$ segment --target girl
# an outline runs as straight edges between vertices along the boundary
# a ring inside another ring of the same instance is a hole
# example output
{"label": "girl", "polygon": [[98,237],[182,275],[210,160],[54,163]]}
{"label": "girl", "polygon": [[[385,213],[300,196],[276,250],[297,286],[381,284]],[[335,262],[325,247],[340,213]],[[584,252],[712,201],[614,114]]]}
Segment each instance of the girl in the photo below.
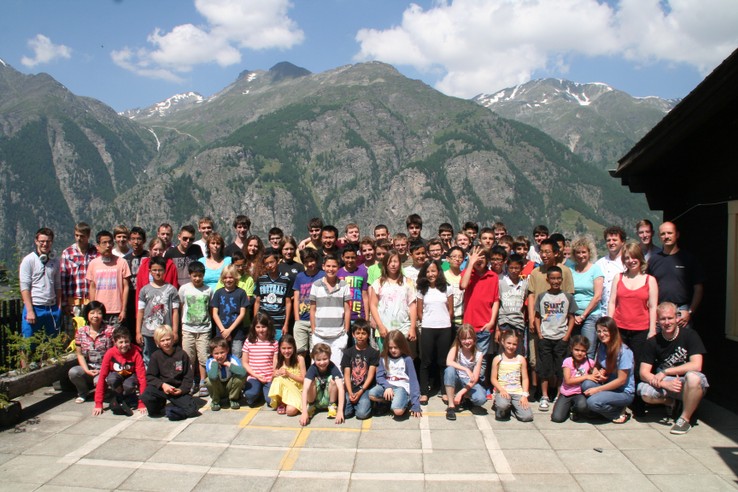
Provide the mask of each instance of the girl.
{"label": "girl", "polygon": [[454,307],[454,325],[458,327],[462,325],[463,311],[463,297],[464,293],[460,288],[460,284],[462,268],[465,258],[465,252],[460,246],[453,246],[448,252],[447,258],[449,267],[444,273],[445,278],[452,291]]}
{"label": "girl", "polygon": [[491,382],[496,390],[494,397],[496,420],[504,420],[509,418],[510,408],[517,419],[522,422],[530,422],[534,419],[528,399],[528,374],[526,358],[517,354],[518,338],[514,330],[506,330],[500,336],[503,352],[495,357],[492,364]]}
{"label": "girl", "polygon": [[571,247],[575,266],[571,269],[574,286],[574,299],[577,304],[578,308],[575,314],[575,325],[580,331],[581,335],[585,336],[589,342],[589,350],[588,357],[594,357],[595,337],[595,322],[600,316],[600,303],[603,289],[604,275],[599,265],[593,264],[591,259],[597,257],[594,243],[589,236],[580,236],[574,240]]}
{"label": "girl", "polygon": [[239,276],[238,269],[233,265],[228,265],[222,270],[221,277],[224,287],[216,290],[211,299],[210,304],[213,319],[218,335],[230,342],[232,346],[232,352],[236,354],[240,353],[246,336],[243,327],[243,321],[246,317],[246,312],[250,301],[245,291],[237,286]]}
{"label": "girl", "polygon": [[261,275],[262,271],[263,253],[264,255],[265,248],[263,242],[258,236],[253,235],[248,237],[245,243],[244,252],[250,275],[255,279]]}
{"label": "girl", "polygon": [[590,411],[597,413],[618,424],[622,424],[630,420],[630,415],[625,408],[633,402],[635,388],[633,371],[634,367],[633,353],[622,341],[615,321],[609,317],[600,317],[596,323],[596,332],[599,342],[596,352],[595,363],[591,380],[582,381],[582,389],[587,399],[587,405]]}
{"label": "girl", "polygon": [[372,401],[380,403],[391,402],[390,407],[395,417],[402,417],[410,406],[410,415],[420,418],[422,414],[419,400],[420,396],[420,389],[406,337],[398,329],[388,332],[386,339],[386,345],[383,351],[376,377],[376,385],[369,391],[369,397]]}
{"label": "girl", "polygon": [[591,370],[595,367],[593,360],[588,357],[590,347],[588,338],[583,335],[576,335],[571,338],[570,345],[571,357],[566,358],[563,362],[563,381],[551,416],[551,420],[558,423],[565,422],[571,413],[572,420],[577,416],[587,415],[587,404],[586,397],[582,394],[581,383],[587,380],[595,380]]}
{"label": "girl", "polygon": [[452,295],[452,290],[447,284],[439,259],[424,263],[418,274],[417,309],[419,321],[422,328],[420,372],[419,376],[421,393],[420,404],[425,406],[428,402],[429,384],[429,374],[431,366],[435,362],[438,368],[440,377],[436,379],[437,384],[442,381],[445,368],[446,357],[452,341],[452,327],[454,316],[454,299]]}
{"label": "girl", "polygon": [[268,395],[271,400],[271,407],[276,409],[278,414],[286,414],[290,416],[297,416],[301,411],[301,404],[303,383],[306,372],[305,361],[303,356],[297,353],[296,343],[293,336],[286,334],[279,343],[279,350],[272,383]]}
{"label": "girl", "polygon": [[383,340],[388,334],[390,330],[398,330],[411,342],[416,340],[416,318],[417,318],[415,289],[411,281],[402,274],[400,254],[394,249],[389,251],[382,261],[381,276],[371,284],[369,297],[370,301],[370,311],[372,319],[376,321],[378,331],[377,342],[379,348],[383,348]]}
{"label": "girl", "polygon": [[244,396],[249,406],[253,405],[258,399],[261,392],[267,405],[272,404],[269,396],[270,388],[274,373],[274,369],[277,362],[278,344],[275,338],[274,324],[269,316],[263,313],[257,313],[254,318],[249,335],[243,347],[242,360],[248,375],[244,391]]}
{"label": "girl", "polygon": [[292,307],[292,282],[288,275],[280,274],[278,270],[279,255],[273,251],[264,256],[264,273],[256,279],[254,292],[255,296],[254,312],[260,312],[269,316],[272,320],[276,328],[276,340],[280,340],[282,335],[289,332],[289,324]]}
{"label": "girl", "polygon": [[[456,407],[460,405],[469,392],[468,397],[473,404],[481,407],[486,401],[486,391],[479,383],[482,361],[484,354],[476,349],[476,334],[472,326],[464,323],[458,330],[454,344],[448,353],[446,360],[446,368],[444,374],[444,383],[446,390],[448,408],[445,415],[448,420],[456,420]],[[462,387],[460,391],[456,392],[458,387]]]}
{"label": "girl", "polygon": [[75,385],[78,393],[75,403],[84,403],[91,388],[97,385],[101,362],[106,351],[114,345],[112,336],[114,327],[109,325],[103,325],[102,321],[106,313],[104,304],[97,301],[92,301],[83,308],[83,315],[88,324],[77,330],[75,337],[76,353],[79,365],[71,368],[68,373],[70,381]]}
{"label": "girl", "polygon": [[224,254],[225,243],[223,237],[215,231],[207,237],[207,253],[205,257],[201,257],[198,261],[202,262],[205,266],[204,284],[214,290],[217,288],[217,284],[223,270],[226,266],[230,265],[232,261],[231,257],[225,257]]}
{"label": "girl", "polygon": [[280,243],[279,250],[282,258],[278,266],[279,273],[288,275],[293,283],[297,275],[297,274],[305,270],[303,266],[296,255],[297,249],[297,242],[293,236],[285,236]]}

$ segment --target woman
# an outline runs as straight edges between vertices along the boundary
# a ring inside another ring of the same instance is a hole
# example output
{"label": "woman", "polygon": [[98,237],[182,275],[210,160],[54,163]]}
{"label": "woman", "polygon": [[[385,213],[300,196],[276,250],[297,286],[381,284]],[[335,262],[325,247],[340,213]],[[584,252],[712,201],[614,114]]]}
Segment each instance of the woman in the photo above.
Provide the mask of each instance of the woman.
{"label": "woman", "polygon": [[[142,260],[136,277],[135,308],[138,309],[138,303],[140,290],[146,285],[151,282],[151,278],[149,269],[150,261],[150,257],[164,256],[166,249],[166,245],[162,239],[155,237],[149,243],[149,250],[150,256]],[[171,259],[166,259],[164,282],[171,284],[177,289],[179,288],[177,267]]]}
{"label": "woman", "polygon": [[595,328],[595,322],[600,316],[600,303],[603,289],[604,275],[599,266],[592,263],[591,259],[597,257],[593,240],[587,236],[580,236],[573,241],[571,247],[574,263],[572,274],[574,286],[574,298],[578,307],[575,317],[575,325],[580,328],[580,333],[588,339],[590,343],[588,358],[594,358],[596,342]]}
{"label": "woman", "polygon": [[622,259],[626,269],[624,273],[616,275],[613,280],[608,309],[608,316],[612,317],[619,329],[623,342],[633,350],[636,366],[641,362],[643,349],[647,339],[656,334],[656,320],[658,300],[658,286],[655,278],[645,273],[647,266],[640,245],[634,242],[629,242],[624,246]]}
{"label": "woman", "polygon": [[251,235],[246,240],[244,250],[248,270],[250,275],[255,279],[259,277],[262,273],[263,261],[263,257],[265,250],[264,244],[263,243],[259,236]]}
{"label": "woman", "polygon": [[231,264],[233,258],[224,256],[225,243],[223,237],[218,232],[212,232],[207,239],[207,257],[201,257],[198,261],[202,262],[205,266],[204,284],[211,288],[214,293],[224,267]]}
{"label": "woman", "polygon": [[377,325],[377,343],[380,350],[384,347],[383,340],[391,330],[400,330],[413,346],[417,338],[416,327],[416,292],[411,280],[402,274],[400,254],[394,249],[389,251],[382,261],[381,276],[369,287],[370,312]]}
{"label": "woman", "polygon": [[292,236],[285,236],[280,243],[279,250],[280,250],[281,258],[278,267],[279,274],[285,274],[289,276],[293,283],[297,275],[297,274],[304,271],[304,268],[302,264],[296,256],[297,248],[297,240]]}
{"label": "woman", "polygon": [[630,419],[630,415],[625,408],[633,402],[635,389],[634,374],[634,364],[633,353],[622,341],[615,321],[609,317],[600,317],[596,323],[596,334],[598,338],[598,346],[595,357],[596,365],[592,370],[596,381],[587,380],[582,383],[582,390],[587,399],[587,405],[590,411],[603,416],[614,423],[621,424],[626,422]]}
{"label": "woman", "polygon": [[76,386],[78,396],[74,402],[79,404],[84,403],[90,390],[96,386],[103,356],[107,350],[113,346],[113,326],[102,324],[106,313],[104,305],[97,301],[90,301],[83,309],[83,316],[86,321],[86,325],[78,329],[75,335],[76,354],[79,365],[71,368],[68,373],[70,381]]}

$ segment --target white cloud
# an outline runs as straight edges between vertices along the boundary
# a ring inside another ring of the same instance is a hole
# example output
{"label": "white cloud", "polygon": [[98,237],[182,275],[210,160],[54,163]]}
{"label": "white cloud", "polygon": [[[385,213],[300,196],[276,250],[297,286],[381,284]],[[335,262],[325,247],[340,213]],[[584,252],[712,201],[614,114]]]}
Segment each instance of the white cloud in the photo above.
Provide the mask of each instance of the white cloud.
{"label": "white cloud", "polygon": [[71,48],[62,44],[56,45],[46,36],[38,34],[28,41],[28,46],[32,49],[34,53],[33,57],[22,56],[21,63],[25,66],[31,68],[37,65],[48,63],[59,58],[71,59]]}
{"label": "white cloud", "polygon": [[621,0],[613,5],[597,0],[438,0],[434,6],[426,10],[414,4],[405,9],[400,25],[385,30],[361,29],[356,36],[361,48],[354,58],[358,61],[375,59],[395,64],[412,66],[421,71],[442,73],[436,87],[447,94],[466,97],[503,88],[530,80],[533,73],[540,70],[566,71],[568,59],[574,56],[620,56],[637,63],[664,61],[691,64],[704,73],[720,62],[738,46],[738,3],[734,0]]}
{"label": "white cloud", "polygon": [[113,61],[123,68],[143,76],[175,81],[180,80],[179,74],[190,72],[195,65],[210,63],[226,66],[241,63],[241,49],[287,49],[303,41],[304,35],[297,25],[287,14],[292,5],[288,0],[195,0],[195,7],[206,20],[206,24],[202,26],[187,24],[176,26],[169,33],[157,29],[146,38],[151,47],[134,50],[127,47],[111,53]]}

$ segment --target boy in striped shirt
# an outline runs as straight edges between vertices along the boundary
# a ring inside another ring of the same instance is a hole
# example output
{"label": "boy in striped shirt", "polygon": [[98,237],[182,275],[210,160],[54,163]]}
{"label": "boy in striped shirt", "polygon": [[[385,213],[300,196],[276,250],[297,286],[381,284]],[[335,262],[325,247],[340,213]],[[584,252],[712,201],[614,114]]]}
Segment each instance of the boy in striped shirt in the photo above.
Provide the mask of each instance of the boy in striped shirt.
{"label": "boy in striped shirt", "polygon": [[313,283],[310,292],[310,320],[312,337],[311,346],[320,343],[324,343],[331,347],[331,361],[339,367],[348,339],[347,333],[350,326],[351,310],[351,294],[349,286],[343,281],[338,279],[339,259],[334,255],[329,254],[325,257],[323,265],[325,276]]}

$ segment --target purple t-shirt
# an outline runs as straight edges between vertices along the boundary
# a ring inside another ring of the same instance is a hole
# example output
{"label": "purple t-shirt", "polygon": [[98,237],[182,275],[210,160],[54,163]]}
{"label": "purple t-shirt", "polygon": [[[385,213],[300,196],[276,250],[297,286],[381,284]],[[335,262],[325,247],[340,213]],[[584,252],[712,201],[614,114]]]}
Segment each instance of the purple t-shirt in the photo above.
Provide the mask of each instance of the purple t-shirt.
{"label": "purple t-shirt", "polygon": [[312,276],[309,275],[305,272],[298,273],[293,284],[293,291],[298,291],[300,298],[298,308],[299,319],[302,321],[310,321],[310,292],[313,282],[325,276],[325,272],[322,270],[318,270],[316,274]]}

